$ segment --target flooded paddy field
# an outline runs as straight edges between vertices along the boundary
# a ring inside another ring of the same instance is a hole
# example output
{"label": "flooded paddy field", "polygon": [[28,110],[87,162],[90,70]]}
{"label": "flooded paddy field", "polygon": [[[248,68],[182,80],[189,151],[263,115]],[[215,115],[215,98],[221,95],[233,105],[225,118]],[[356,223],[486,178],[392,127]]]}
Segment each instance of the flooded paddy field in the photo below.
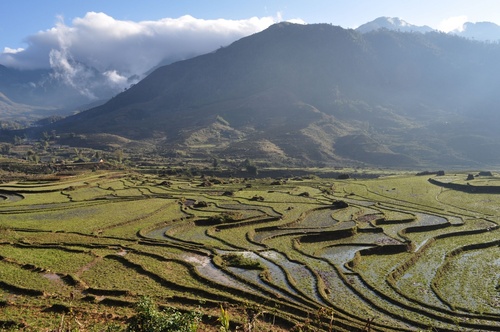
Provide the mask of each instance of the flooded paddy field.
{"label": "flooded paddy field", "polygon": [[[55,318],[47,309],[58,303],[88,313],[106,304],[117,320],[124,319],[139,298],[147,295],[159,303],[214,310],[222,304],[257,307],[291,326],[299,326],[315,316],[317,330],[364,331],[368,325],[372,331],[418,331],[427,329],[439,331],[496,331],[500,329],[500,231],[497,223],[500,194],[458,191],[449,185],[463,182],[461,174],[447,175],[443,187],[421,176],[391,176],[374,179],[288,179],[277,182],[272,179],[218,179],[206,188],[207,178],[165,177],[128,172],[103,171],[64,177],[57,181],[24,184],[13,182],[0,184],[0,313],[0,319],[31,324]],[[487,179],[478,178],[478,185],[496,184],[499,180],[494,176]],[[12,315],[19,308],[28,308],[32,316]]]}

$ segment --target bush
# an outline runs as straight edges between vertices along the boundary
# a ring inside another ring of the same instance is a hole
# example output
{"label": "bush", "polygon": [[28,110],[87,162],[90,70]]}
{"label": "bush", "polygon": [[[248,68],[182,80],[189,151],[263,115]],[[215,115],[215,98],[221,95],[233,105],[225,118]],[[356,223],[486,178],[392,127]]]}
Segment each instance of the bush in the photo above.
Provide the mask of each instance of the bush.
{"label": "bush", "polygon": [[127,331],[130,332],[193,332],[197,331],[198,325],[201,320],[201,313],[193,311],[192,312],[182,313],[172,308],[167,308],[161,312],[149,297],[144,297],[136,304],[136,310],[137,314],[131,318]]}
{"label": "bush", "polygon": [[240,221],[243,217],[242,213],[236,212],[227,212],[229,213],[224,213],[217,215],[211,216],[205,219],[196,220],[195,223],[198,226],[212,226],[224,224],[234,222]]}
{"label": "bush", "polygon": [[252,197],[251,200],[254,201],[263,201],[265,200],[263,196],[260,196],[256,195]]}
{"label": "bush", "polygon": [[263,270],[264,268],[260,262],[251,258],[245,257],[244,255],[236,254],[226,254],[222,256],[225,265],[235,267],[251,270]]}

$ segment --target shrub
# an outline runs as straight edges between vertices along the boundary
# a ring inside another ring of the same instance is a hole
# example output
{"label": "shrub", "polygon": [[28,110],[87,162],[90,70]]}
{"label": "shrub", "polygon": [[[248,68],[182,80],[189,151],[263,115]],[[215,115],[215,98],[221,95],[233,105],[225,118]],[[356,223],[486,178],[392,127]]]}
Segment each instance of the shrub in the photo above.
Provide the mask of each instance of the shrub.
{"label": "shrub", "polygon": [[264,268],[260,262],[258,261],[240,254],[226,254],[222,256],[225,265],[251,270],[263,270]]}
{"label": "shrub", "polygon": [[252,175],[256,176],[258,174],[258,170],[257,166],[253,165],[248,165],[245,167],[247,172]]}
{"label": "shrub", "polygon": [[193,332],[197,331],[198,325],[201,320],[201,313],[194,311],[182,313],[172,308],[167,308],[161,312],[149,297],[144,297],[136,304],[136,310],[137,314],[130,320],[127,330],[129,332]]}
{"label": "shrub", "polygon": [[230,321],[229,314],[227,310],[223,308],[222,304],[220,307],[220,313],[218,321],[220,322],[220,331],[223,332],[230,332]]}
{"label": "shrub", "polygon": [[220,224],[229,223],[241,220],[243,217],[242,213],[238,212],[225,212],[218,215],[208,217],[209,222],[213,222],[215,224]]}

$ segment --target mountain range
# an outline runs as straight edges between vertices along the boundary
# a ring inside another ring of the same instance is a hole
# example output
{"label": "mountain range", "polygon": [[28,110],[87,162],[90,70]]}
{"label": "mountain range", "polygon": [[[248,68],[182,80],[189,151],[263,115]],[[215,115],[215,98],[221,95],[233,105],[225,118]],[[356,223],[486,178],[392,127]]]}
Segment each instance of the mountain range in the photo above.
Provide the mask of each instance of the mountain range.
{"label": "mountain range", "polygon": [[[121,145],[126,149],[145,144],[166,156],[210,157],[263,160],[278,165],[339,165],[411,167],[473,167],[500,164],[499,115],[497,107],[500,101],[496,88],[500,82],[500,46],[495,43],[484,43],[438,32],[416,33],[384,28],[361,32],[327,24],[304,25],[280,23],[207,54],[159,67],[141,81],[102,105],[74,115],[44,127],[31,129],[31,135],[45,131],[78,134],[81,139],[76,143],[91,146],[102,137],[113,138],[112,146]],[[98,147],[105,147],[106,142],[100,142]]]}
{"label": "mountain range", "polygon": [[[409,23],[399,18],[384,17],[380,17],[372,21],[360,26],[355,30],[361,33],[365,33],[382,29],[384,29],[405,32],[414,32],[425,33],[430,32],[435,30],[428,26],[417,26]],[[500,33],[499,36],[500,39]]]}
{"label": "mountain range", "polygon": [[[56,71],[50,69],[20,70],[0,65],[0,92],[3,96],[11,101],[10,106],[4,100],[0,100],[0,120],[17,121],[29,123],[44,117],[55,115],[69,115],[77,111],[85,110],[86,104],[103,103],[119,91],[108,85],[104,77],[99,73],[91,68],[86,68],[84,76],[73,78],[71,82]],[[12,107],[12,103],[19,106],[19,117],[15,117],[16,109]],[[25,109],[32,109],[36,112],[30,113],[24,112]]]}
{"label": "mountain range", "polygon": [[106,133],[132,141],[149,142],[165,155],[210,156],[259,159],[282,165],[335,165],[339,164],[407,167],[428,166],[466,167],[500,164],[499,118],[497,108],[500,98],[495,88],[500,84],[499,45],[479,42],[437,32],[418,34],[380,29],[362,34],[356,31],[326,24],[302,25],[281,23],[213,52],[158,68],[139,83],[100,106],[64,119],[42,129],[76,133],[90,136]]}
{"label": "mountain range", "polygon": [[[84,63],[69,59],[73,73],[65,73],[56,68],[50,69],[20,70],[0,65],[0,92],[15,103],[35,108],[58,110],[58,113],[68,115],[84,109],[90,103],[104,102],[113,96],[123,91],[123,88],[111,85],[107,76],[94,68]],[[415,32],[424,33],[436,31],[427,26],[417,26],[409,23],[399,18],[389,17],[380,17],[358,27],[356,31],[362,33],[366,33],[380,29],[384,29],[403,32]],[[498,41],[500,37],[500,26],[489,22],[469,23],[464,24],[462,28],[449,32],[452,34],[479,41]],[[128,78],[130,85],[135,83],[158,67],[178,61],[180,58],[169,57],[165,59],[149,71],[145,73],[138,73]],[[33,119],[37,119],[45,113],[34,113]],[[201,54],[192,53],[183,57],[183,59]],[[0,116],[3,120],[2,109],[2,103],[0,103]],[[24,118],[28,114],[22,114]]]}
{"label": "mountain range", "polygon": [[[473,40],[491,42],[496,42],[500,40],[500,26],[494,23],[488,22],[479,22],[475,23],[469,22],[465,22],[462,26],[451,31],[448,34],[462,37]],[[359,32],[365,33],[381,29],[384,29],[403,32],[412,32],[425,33],[435,31],[435,30],[428,26],[419,26],[411,24],[399,18],[384,17],[380,17],[372,21],[364,24],[355,29]]]}

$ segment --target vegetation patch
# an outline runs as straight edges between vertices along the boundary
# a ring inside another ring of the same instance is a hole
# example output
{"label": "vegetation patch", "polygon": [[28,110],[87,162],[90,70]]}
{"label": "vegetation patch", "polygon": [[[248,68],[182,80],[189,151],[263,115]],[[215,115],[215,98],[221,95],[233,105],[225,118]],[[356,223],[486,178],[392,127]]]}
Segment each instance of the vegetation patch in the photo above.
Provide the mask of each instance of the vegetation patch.
{"label": "vegetation patch", "polygon": [[245,269],[254,270],[263,270],[264,266],[260,262],[256,260],[251,258],[244,254],[226,254],[221,256],[224,265],[233,267],[237,267]]}
{"label": "vegetation patch", "polygon": [[[6,324],[24,324],[54,331],[65,320],[64,326],[82,330],[113,328],[131,331],[151,322],[168,330],[213,331],[222,329],[249,331],[249,326],[263,326],[262,330],[364,331],[369,326],[374,331],[459,330],[498,330],[500,314],[497,253],[499,237],[498,214],[499,199],[496,194],[458,191],[430,183],[425,176],[401,175],[358,180],[309,177],[247,180],[232,178],[168,175],[107,170],[88,172],[47,181],[12,182],[0,184],[0,191],[23,192],[24,199],[16,201],[0,200],[0,316]],[[468,174],[440,176],[440,181],[464,181]],[[469,181],[497,182],[493,174]],[[210,186],[198,186],[206,181]]]}

